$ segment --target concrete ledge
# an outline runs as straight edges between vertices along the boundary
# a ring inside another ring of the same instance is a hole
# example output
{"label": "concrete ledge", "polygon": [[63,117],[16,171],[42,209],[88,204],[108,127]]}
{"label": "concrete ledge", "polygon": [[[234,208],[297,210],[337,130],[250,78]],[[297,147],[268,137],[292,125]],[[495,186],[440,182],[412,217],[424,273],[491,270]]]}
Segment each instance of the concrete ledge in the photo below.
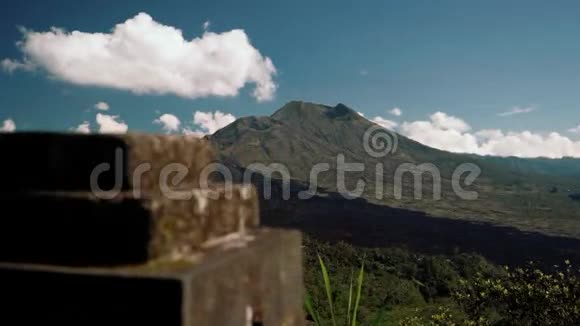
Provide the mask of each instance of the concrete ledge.
{"label": "concrete ledge", "polygon": [[206,242],[233,232],[243,231],[243,229],[258,227],[259,223],[259,201],[254,187],[250,185],[239,185],[232,187],[214,186],[210,189],[185,189],[184,194],[192,198],[188,200],[179,200],[168,198],[164,196],[154,196],[150,201],[148,207],[155,217],[152,221],[150,250],[149,254],[153,258],[169,255],[187,255],[196,251]]}
{"label": "concrete ledge", "polygon": [[[212,148],[205,140],[193,137],[162,135],[134,134],[120,135],[91,135],[44,133],[22,133],[4,134],[0,133],[0,148],[4,156],[0,163],[0,171],[2,171],[2,182],[0,186],[0,192],[39,191],[91,191],[90,176],[94,169],[103,163],[109,166],[110,170],[102,172],[97,178],[100,189],[107,190],[113,189],[128,190],[136,187],[145,192],[156,191],[159,187],[159,178],[162,169],[169,164],[176,163],[186,168],[189,172],[182,182],[199,186],[200,172],[216,158]],[[137,178],[133,178],[137,170]]]}
{"label": "concrete ledge", "polygon": [[182,284],[179,280],[157,278],[126,278],[108,275],[91,275],[79,273],[59,273],[49,269],[28,269],[15,266],[1,266],[0,271],[0,281],[3,318],[5,322],[10,320],[13,325],[158,325],[177,326],[182,325],[181,307],[183,291]]}
{"label": "concrete ledge", "polygon": [[0,261],[48,264],[79,265],[110,265],[145,262],[148,258],[148,244],[151,237],[150,232],[152,216],[139,200],[128,198],[104,201],[91,198],[86,194],[46,194],[16,194],[0,196],[0,205],[4,211],[0,224]]}
{"label": "concrete ledge", "polygon": [[113,268],[81,268],[8,264],[0,264],[0,295],[4,320],[14,320],[23,325],[57,324],[62,325],[218,325],[228,326],[251,325],[252,321],[268,326],[291,325],[304,325],[303,307],[301,240],[299,232],[266,229],[253,232],[247,236],[255,238],[248,242],[240,238],[189,257],[184,260],[151,262],[147,264]]}
{"label": "concrete ledge", "polygon": [[164,196],[154,195],[142,198],[134,198],[131,193],[122,193],[110,200],[99,199],[94,194],[71,192],[8,194],[0,196],[0,204],[5,213],[0,221],[0,261],[79,266],[109,266],[123,264],[136,264],[163,257],[187,255],[197,251],[208,241],[245,228],[256,228],[259,223],[259,211],[257,195],[252,186],[233,186],[230,198],[225,188],[216,186],[211,190],[190,189],[192,196],[188,199],[170,199]]}

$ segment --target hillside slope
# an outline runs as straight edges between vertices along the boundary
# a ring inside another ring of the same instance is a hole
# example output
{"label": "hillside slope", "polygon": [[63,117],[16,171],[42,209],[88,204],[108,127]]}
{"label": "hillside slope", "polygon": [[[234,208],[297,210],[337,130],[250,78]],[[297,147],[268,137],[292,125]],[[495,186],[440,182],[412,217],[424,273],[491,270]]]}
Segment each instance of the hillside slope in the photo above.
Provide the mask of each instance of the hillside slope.
{"label": "hillside slope", "polygon": [[[256,163],[280,163],[287,167],[294,182],[308,186],[312,167],[320,163],[328,163],[330,171],[320,173],[317,179],[319,192],[337,192],[337,155],[344,155],[346,163],[363,163],[365,170],[361,172],[350,172],[346,174],[346,185],[348,190],[354,190],[359,179],[365,182],[363,197],[369,201],[394,207],[417,210],[437,216],[485,221],[549,233],[580,236],[580,207],[567,196],[579,186],[572,177],[580,177],[580,160],[574,159],[555,160],[482,157],[474,155],[450,153],[431,148],[393,132],[385,132],[386,137],[397,140],[396,149],[381,157],[373,157],[364,147],[364,133],[376,125],[341,103],[333,107],[319,104],[294,101],[285,105],[269,117],[249,117],[241,118],[209,137],[219,151],[223,159],[243,167]],[[395,171],[404,163],[420,164],[432,163],[441,171],[442,200],[433,199],[433,178],[426,176],[423,180],[422,199],[414,198],[414,180],[408,172],[403,179],[403,199],[395,199]],[[462,163],[476,164],[482,171],[481,176],[466,189],[478,191],[479,199],[471,201],[461,200],[452,189],[451,178],[454,170]],[[377,164],[383,165],[382,178],[377,179]]]}

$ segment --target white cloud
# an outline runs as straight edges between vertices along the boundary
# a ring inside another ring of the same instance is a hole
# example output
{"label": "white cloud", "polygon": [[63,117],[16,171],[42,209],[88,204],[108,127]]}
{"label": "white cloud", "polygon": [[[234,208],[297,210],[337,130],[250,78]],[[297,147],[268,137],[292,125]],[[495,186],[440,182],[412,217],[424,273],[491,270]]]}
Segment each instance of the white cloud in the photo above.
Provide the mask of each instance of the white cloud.
{"label": "white cloud", "polygon": [[419,142],[432,147],[453,152],[457,152],[478,153],[478,146],[476,137],[470,134],[465,132],[470,129],[470,126],[462,120],[458,118],[450,116],[442,112],[438,112],[430,116],[430,121],[426,121],[404,122],[401,126],[399,131],[404,135]]}
{"label": "white cloud", "polygon": [[86,121],[85,121],[82,123],[74,129],[75,132],[85,134],[89,134],[90,132],[90,122]]}
{"label": "white cloud", "polygon": [[209,28],[211,24],[212,23],[208,20],[204,22],[202,26],[205,32],[206,31],[209,29]]}
{"label": "white cloud", "polygon": [[248,82],[256,85],[252,95],[259,101],[269,100],[273,98],[276,88],[273,78],[277,71],[269,57],[263,56],[251,43],[244,30],[236,29],[221,33],[205,31],[202,36],[189,40],[184,39],[182,31],[174,27],[155,22],[146,12],[139,14],[115,26],[110,33],[89,33],[78,31],[69,32],[53,27],[50,31],[38,32],[23,30],[23,39],[18,45],[24,56],[23,62],[5,59],[2,65],[7,69],[14,70],[34,65],[45,69],[51,76],[73,84],[107,87],[131,91],[137,94],[173,94],[188,98],[197,98],[211,96],[235,96]]}
{"label": "white cloud", "polygon": [[182,133],[187,136],[193,136],[199,138],[201,138],[205,136],[207,134],[200,131],[195,131],[188,127],[184,128],[183,127]]}
{"label": "white cloud", "polygon": [[475,132],[475,136],[481,139],[486,140],[493,139],[497,139],[503,137],[503,133],[501,130],[495,129],[485,129]]}
{"label": "white cloud", "polygon": [[108,103],[102,101],[97,103],[94,106],[95,109],[103,111],[108,111],[110,107],[108,104]]}
{"label": "white cloud", "polygon": [[402,114],[402,110],[400,108],[396,107],[388,111],[391,115],[397,116],[401,116]]}
{"label": "white cloud", "polygon": [[99,133],[110,133],[119,134],[126,133],[128,129],[128,125],[120,120],[119,116],[115,116],[98,113],[96,116],[96,120],[99,127]]}
{"label": "white cloud", "polygon": [[579,125],[576,127],[572,128],[568,130],[571,133],[580,133],[580,125]]}
{"label": "white cloud", "polygon": [[505,132],[497,129],[485,129],[470,133],[471,128],[466,122],[459,118],[448,115],[442,112],[438,112],[430,116],[430,121],[423,121],[405,122],[397,129],[400,133],[425,145],[452,152],[471,153],[482,155],[529,157],[538,157],[561,158],[566,156],[575,157],[580,157],[580,141],[574,141],[556,132],[545,134],[536,133],[529,131],[516,132],[510,131]]}
{"label": "white cloud", "polygon": [[171,114],[164,114],[159,117],[159,118],[154,120],[154,123],[162,125],[162,129],[169,133],[172,132],[178,131],[180,127],[181,122],[175,115]]}
{"label": "white cloud", "polygon": [[498,114],[500,116],[504,117],[516,115],[521,114],[530,113],[535,111],[536,109],[532,107],[520,107],[516,106],[509,110]]}
{"label": "white cloud", "polygon": [[2,67],[2,69],[9,73],[11,73],[15,71],[16,70],[20,70],[31,71],[35,69],[35,65],[30,62],[31,61],[25,60],[22,62],[5,58],[0,63]]}
{"label": "white cloud", "polygon": [[207,112],[197,111],[194,113],[193,122],[198,128],[197,130],[193,130],[189,128],[186,128],[182,131],[186,134],[191,135],[202,136],[207,134],[211,134],[235,121],[237,119],[231,114],[227,113],[223,113],[219,110],[214,112]]}
{"label": "white cloud", "polygon": [[399,125],[395,122],[387,119],[385,119],[379,116],[377,116],[370,120],[371,121],[379,125],[384,128],[392,130],[396,128]]}
{"label": "white cloud", "polygon": [[439,111],[431,115],[431,120],[434,125],[438,128],[444,130],[455,130],[461,132],[465,132],[470,130],[471,128],[466,122],[459,118],[454,117],[447,114]]}
{"label": "white cloud", "polygon": [[185,127],[182,131],[184,135],[197,137],[199,138],[203,137],[208,134],[207,133],[197,130],[193,130],[190,128]]}
{"label": "white cloud", "polygon": [[16,126],[14,121],[11,119],[7,119],[3,121],[2,127],[0,127],[0,132],[5,132],[10,133],[15,131],[16,130]]}
{"label": "white cloud", "polygon": [[560,158],[565,156],[580,157],[580,142],[575,142],[570,139],[555,132],[544,135],[539,134],[528,131],[518,132],[510,132],[504,133],[498,130],[496,137],[490,138],[483,141],[480,145],[480,154],[504,156],[533,157],[541,157]]}

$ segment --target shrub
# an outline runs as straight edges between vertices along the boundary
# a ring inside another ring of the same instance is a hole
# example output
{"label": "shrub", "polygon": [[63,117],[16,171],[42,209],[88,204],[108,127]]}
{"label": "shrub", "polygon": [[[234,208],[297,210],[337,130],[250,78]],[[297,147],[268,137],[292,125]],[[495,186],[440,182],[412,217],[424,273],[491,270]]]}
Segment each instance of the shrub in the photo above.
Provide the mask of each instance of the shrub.
{"label": "shrub", "polygon": [[400,305],[420,305],[426,303],[420,291],[418,290],[413,281],[402,279],[390,274],[384,275],[384,299],[383,304],[388,307]]}
{"label": "shrub", "polygon": [[580,325],[580,280],[578,276],[578,271],[574,271],[569,261],[566,261],[564,269],[557,268],[553,273],[546,273],[538,269],[532,263],[522,268],[518,268],[512,271],[506,268],[504,276],[492,279],[480,276],[471,281],[461,281],[458,289],[454,294],[454,298],[472,320],[486,319],[493,313],[497,313],[496,322],[511,325]]}

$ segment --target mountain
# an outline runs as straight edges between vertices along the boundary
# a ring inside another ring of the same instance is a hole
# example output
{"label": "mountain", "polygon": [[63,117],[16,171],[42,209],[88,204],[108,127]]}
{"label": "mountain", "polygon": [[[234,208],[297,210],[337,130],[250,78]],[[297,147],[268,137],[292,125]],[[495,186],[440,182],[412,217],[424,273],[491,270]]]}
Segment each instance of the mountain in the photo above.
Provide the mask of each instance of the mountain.
{"label": "mountain", "polygon": [[[287,167],[293,183],[302,189],[310,186],[310,174],[313,167],[321,163],[328,164],[329,170],[318,175],[317,189],[320,195],[335,194],[340,190],[337,184],[337,157],[342,154],[346,163],[363,163],[364,171],[346,173],[345,184],[349,191],[355,190],[359,180],[366,182],[362,198],[374,204],[423,212],[433,216],[473,221],[483,221],[501,225],[514,226],[523,230],[580,237],[580,210],[577,203],[569,199],[569,194],[579,189],[574,177],[580,177],[580,160],[574,159],[551,160],[490,157],[452,153],[431,148],[391,131],[375,130],[371,135],[381,132],[392,148],[388,154],[377,158],[372,155],[377,150],[365,148],[365,132],[377,128],[375,124],[361,116],[354,110],[343,104],[332,106],[296,101],[288,103],[268,117],[245,117],[237,120],[209,137],[221,155],[223,161],[243,169],[258,163],[266,164],[279,163]],[[434,196],[434,183],[438,185],[437,179],[425,173],[422,182],[422,198],[416,198],[414,179],[412,173],[405,173],[402,182],[402,199],[395,198],[396,170],[408,163],[416,166],[426,163],[433,164],[441,173],[441,200]],[[465,163],[475,164],[481,171],[481,175],[469,186],[462,178],[460,183],[467,191],[477,191],[479,197],[475,200],[462,200],[452,186],[452,176],[456,168]],[[376,169],[377,165],[382,166],[382,171]]]}

